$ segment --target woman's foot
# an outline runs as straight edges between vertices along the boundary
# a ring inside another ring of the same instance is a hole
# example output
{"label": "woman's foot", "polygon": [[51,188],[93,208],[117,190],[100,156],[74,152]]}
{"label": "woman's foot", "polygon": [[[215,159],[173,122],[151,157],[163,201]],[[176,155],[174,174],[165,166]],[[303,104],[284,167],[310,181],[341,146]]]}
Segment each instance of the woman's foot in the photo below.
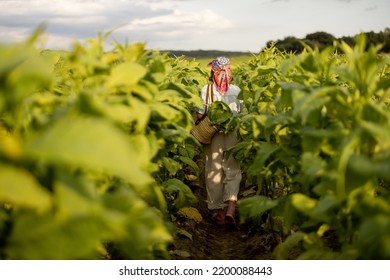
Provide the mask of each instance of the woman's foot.
{"label": "woman's foot", "polygon": [[228,204],[227,211],[225,217],[225,223],[231,225],[236,225],[235,215],[236,205],[236,201],[229,201]]}
{"label": "woman's foot", "polygon": [[219,210],[215,210],[217,211],[213,213],[212,217],[215,222],[216,223],[220,225],[224,225],[225,223],[225,216],[224,209],[217,209]]}

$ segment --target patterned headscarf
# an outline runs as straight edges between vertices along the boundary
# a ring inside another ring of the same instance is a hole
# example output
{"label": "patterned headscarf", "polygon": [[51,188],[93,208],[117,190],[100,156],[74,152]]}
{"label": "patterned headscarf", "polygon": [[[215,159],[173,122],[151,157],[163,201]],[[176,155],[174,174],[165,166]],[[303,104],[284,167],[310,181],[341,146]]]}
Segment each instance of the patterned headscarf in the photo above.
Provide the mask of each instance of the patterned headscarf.
{"label": "patterned headscarf", "polygon": [[226,93],[232,80],[232,73],[230,65],[230,61],[228,58],[224,57],[217,57],[208,64],[208,66],[212,68],[213,72],[213,81],[216,86],[218,93],[219,91],[222,95]]}

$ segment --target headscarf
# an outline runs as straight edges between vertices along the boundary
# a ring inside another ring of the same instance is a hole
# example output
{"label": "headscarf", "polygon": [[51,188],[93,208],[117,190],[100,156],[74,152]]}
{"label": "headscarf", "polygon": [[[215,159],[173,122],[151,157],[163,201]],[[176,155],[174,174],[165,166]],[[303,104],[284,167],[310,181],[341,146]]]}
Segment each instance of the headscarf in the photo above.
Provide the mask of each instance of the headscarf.
{"label": "headscarf", "polygon": [[232,73],[230,65],[230,61],[228,58],[224,57],[217,57],[208,64],[207,66],[211,67],[213,71],[213,78],[212,76],[213,81],[216,86],[217,91],[224,95],[227,91],[232,80]]}

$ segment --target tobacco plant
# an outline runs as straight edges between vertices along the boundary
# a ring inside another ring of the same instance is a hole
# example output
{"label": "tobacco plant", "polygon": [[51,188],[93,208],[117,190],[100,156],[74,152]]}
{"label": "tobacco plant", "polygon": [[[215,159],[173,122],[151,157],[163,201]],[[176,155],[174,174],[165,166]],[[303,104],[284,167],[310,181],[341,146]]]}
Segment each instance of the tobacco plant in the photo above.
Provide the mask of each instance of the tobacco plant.
{"label": "tobacco plant", "polygon": [[258,188],[258,196],[240,200],[242,217],[255,219],[262,215],[267,218],[263,227],[279,232],[282,241],[274,252],[276,258],[331,259],[388,259],[390,255],[390,214],[389,188],[390,152],[390,113],[389,108],[390,86],[389,57],[378,54],[379,47],[371,47],[366,51],[365,37],[359,37],[354,49],[343,42],[338,46],[342,53],[336,53],[336,48],[328,48],[322,51],[308,48],[300,55],[280,53],[272,47],[260,54],[241,71],[241,86],[244,90],[242,95],[248,112],[242,116],[239,130],[243,141],[231,150],[231,154],[239,158],[248,174],[248,184],[255,184]]}

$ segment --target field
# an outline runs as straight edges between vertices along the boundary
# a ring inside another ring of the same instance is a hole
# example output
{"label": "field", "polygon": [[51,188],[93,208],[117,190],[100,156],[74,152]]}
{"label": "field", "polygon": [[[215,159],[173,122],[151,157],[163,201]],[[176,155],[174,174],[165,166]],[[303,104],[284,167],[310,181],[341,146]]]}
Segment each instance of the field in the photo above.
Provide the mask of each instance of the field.
{"label": "field", "polygon": [[272,47],[250,57],[232,57],[234,83],[242,89],[240,97],[244,102],[244,112],[229,121],[225,129],[237,132],[241,141],[227,153],[240,161],[243,174],[238,204],[239,224],[236,228],[218,227],[212,223],[205,205],[205,195],[202,147],[189,133],[194,122],[191,114],[196,106],[201,106],[199,91],[208,81],[209,70],[205,65],[211,60],[188,60],[170,57],[165,53],[147,50],[144,44],[123,45],[117,44],[112,52],[104,52],[104,37],[92,38],[83,43],[76,43],[70,53],[35,49],[34,44],[41,34],[37,33],[23,43],[0,46],[0,259],[390,259],[390,78],[389,57],[379,54],[377,47],[367,48],[364,36],[359,37],[355,47],[342,43],[321,51],[310,48],[298,55],[281,52]]}
{"label": "field", "polygon": [[[242,65],[250,61],[255,55],[255,54],[252,56],[248,55],[238,56],[229,57],[229,58],[231,62],[232,69],[238,68]],[[195,60],[198,62],[199,62],[200,66],[206,66],[206,70],[209,70],[209,68],[207,68],[207,64],[215,57],[211,57],[209,58],[199,58]]]}

